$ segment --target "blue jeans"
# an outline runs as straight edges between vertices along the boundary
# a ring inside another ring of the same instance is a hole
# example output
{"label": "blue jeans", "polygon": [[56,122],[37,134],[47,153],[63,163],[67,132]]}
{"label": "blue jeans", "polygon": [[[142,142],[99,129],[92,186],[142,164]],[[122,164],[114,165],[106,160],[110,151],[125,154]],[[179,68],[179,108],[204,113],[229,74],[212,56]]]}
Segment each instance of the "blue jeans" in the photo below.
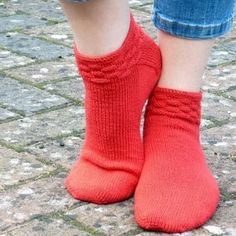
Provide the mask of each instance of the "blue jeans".
{"label": "blue jeans", "polygon": [[[152,17],[154,24],[157,28],[170,34],[179,37],[191,39],[207,39],[219,37],[227,32],[232,28],[234,8],[236,0],[154,0],[153,11],[153,17]],[[90,0],[65,0],[72,2],[86,2]]]}

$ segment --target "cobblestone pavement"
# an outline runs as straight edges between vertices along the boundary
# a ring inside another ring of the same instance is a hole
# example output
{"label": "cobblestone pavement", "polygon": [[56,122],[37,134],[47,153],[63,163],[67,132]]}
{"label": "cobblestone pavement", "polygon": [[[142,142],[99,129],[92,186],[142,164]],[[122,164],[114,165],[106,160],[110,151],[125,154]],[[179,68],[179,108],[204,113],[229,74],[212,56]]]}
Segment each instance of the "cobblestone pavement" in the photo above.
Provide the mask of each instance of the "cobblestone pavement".
{"label": "cobblestone pavement", "polygon": [[[132,199],[127,201],[111,205],[102,206],[76,201],[69,196],[63,187],[63,181],[80,148],[84,135],[83,85],[81,79],[77,74],[71,50],[72,36],[57,0],[0,0],[0,132],[0,236],[7,236],[65,235],[72,236],[79,235],[83,236],[94,235],[133,235],[144,236],[167,235],[161,233],[145,232],[135,224],[133,217]],[[202,128],[202,141],[209,164],[219,182],[221,190],[221,203],[215,216],[204,226],[197,230],[181,234],[185,236],[236,235],[236,87],[235,83],[236,73],[236,23],[233,31],[217,41],[207,68],[203,88],[204,92]],[[134,0],[129,2],[137,20],[150,35],[155,39],[155,30],[150,21],[151,0],[140,1]]]}

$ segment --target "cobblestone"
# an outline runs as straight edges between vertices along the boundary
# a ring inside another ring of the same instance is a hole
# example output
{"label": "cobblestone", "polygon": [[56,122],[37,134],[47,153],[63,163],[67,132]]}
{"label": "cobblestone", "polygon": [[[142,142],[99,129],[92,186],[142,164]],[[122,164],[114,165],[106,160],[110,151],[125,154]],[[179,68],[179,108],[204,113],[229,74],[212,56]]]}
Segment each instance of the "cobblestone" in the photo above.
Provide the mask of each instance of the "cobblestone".
{"label": "cobblestone", "polygon": [[84,99],[83,88],[84,90],[83,84],[81,78],[75,78],[77,79],[73,79],[56,83],[50,84],[45,85],[43,88],[51,92],[56,92],[56,93],[69,98],[80,101],[83,101]]}
{"label": "cobblestone", "polygon": [[45,25],[46,21],[41,20],[36,18],[31,17],[33,16],[23,15],[10,15],[12,16],[2,17],[0,20],[0,32],[10,31],[19,30],[26,28],[26,29],[29,28],[42,25]]}
{"label": "cobblestone", "polygon": [[66,211],[77,201],[73,199],[64,194],[63,180],[66,174],[62,172],[59,175],[30,182],[17,188],[12,191],[7,191],[0,193],[1,202],[0,203],[0,230],[3,230],[7,228],[12,225],[22,223],[35,217],[38,215],[46,214],[59,211]]}
{"label": "cobblestone", "polygon": [[60,22],[65,21],[65,18],[61,10],[61,8],[58,4],[58,0],[11,0],[6,2],[5,7],[12,10],[19,11],[26,13],[39,18],[40,19],[45,19],[50,20],[53,22]]}
{"label": "cobblestone", "polygon": [[19,115],[6,109],[0,108],[0,121],[6,120],[6,119],[19,117]]}
{"label": "cobblestone", "polygon": [[73,236],[77,235],[82,236],[89,236],[93,235],[81,230],[74,226],[66,223],[66,222],[61,219],[52,219],[48,218],[44,217],[46,218],[38,219],[34,220],[24,224],[22,226],[10,228],[4,234],[0,234],[0,236],[16,236],[14,235],[21,236],[42,236],[46,235],[55,236],[53,235],[62,236]]}
{"label": "cobblestone", "polygon": [[0,70],[7,69],[13,67],[19,66],[23,66],[33,62],[35,61],[31,59],[24,56],[20,56],[10,52],[11,51],[4,50],[0,50]]}
{"label": "cobblestone", "polygon": [[203,88],[204,91],[209,91],[217,93],[224,93],[231,88],[235,86],[236,69],[236,65],[232,64],[234,65],[222,66],[206,70],[204,77],[204,81]]}
{"label": "cobblestone", "polygon": [[49,94],[48,92],[32,87],[28,85],[22,84],[19,82],[10,78],[0,77],[1,86],[0,89],[0,97],[1,103],[5,106],[9,107],[22,112],[25,114],[29,115],[35,112],[39,112],[39,111],[68,103],[69,102],[65,99],[56,95]]}
{"label": "cobblestone", "polygon": [[228,123],[222,126],[209,129],[202,132],[202,142],[210,148],[208,149],[215,150],[213,151],[219,153],[224,153],[228,155],[236,156],[236,127],[235,122],[233,123]]}
{"label": "cobblestone", "polygon": [[36,157],[28,154],[26,153],[18,153],[9,149],[0,146],[0,153],[1,157],[0,162],[0,171],[1,169],[0,176],[0,189],[4,189],[6,186],[15,185],[21,182],[39,175],[41,175],[48,172],[53,170],[54,168],[50,166],[47,166],[36,160]]}
{"label": "cobblestone", "polygon": [[[97,205],[75,200],[68,195],[63,185],[67,172],[77,157],[84,141],[85,117],[83,106],[84,94],[82,79],[77,72],[72,52],[73,40],[72,33],[59,5],[58,0],[2,0],[0,6],[0,117],[0,236],[26,235],[39,236],[63,235],[67,236],[108,236],[112,235],[143,236],[165,236],[170,235],[159,232],[147,232],[139,228],[135,222],[133,215],[133,199],[110,205]],[[196,230],[180,234],[171,234],[175,236],[236,236],[236,230],[236,96],[236,88],[235,84],[236,70],[236,24],[232,31],[216,40],[204,77],[204,82],[202,88],[204,94],[201,139],[208,163],[219,184],[221,191],[221,202],[215,215],[207,224]],[[153,39],[157,40],[155,29],[151,21],[152,0],[131,0],[130,5],[134,16],[141,26]]]}
{"label": "cobblestone", "polygon": [[230,120],[235,119],[234,115],[232,116],[236,111],[236,102],[210,93],[204,93],[203,104],[202,103],[203,111],[204,116],[213,117],[211,118],[218,120],[218,121],[227,120],[225,119]]}
{"label": "cobblestone", "polygon": [[212,67],[224,64],[227,64],[231,62],[235,62],[235,55],[231,52],[225,49],[226,48],[218,47],[213,47],[211,55],[209,59],[208,65]]}
{"label": "cobblestone", "polygon": [[84,117],[83,108],[79,107],[72,106],[67,108],[61,109],[30,117],[26,117],[22,119],[14,121],[0,125],[1,130],[0,135],[0,141],[7,142],[14,146],[26,146],[30,144],[44,140],[56,138],[64,135],[65,136],[73,135],[74,132],[83,133],[84,127]]}
{"label": "cobblestone", "polygon": [[23,33],[14,32],[10,32],[5,34],[0,34],[0,46],[17,53],[20,54],[27,56],[33,59],[47,60],[54,59],[62,58],[71,55],[70,49],[67,48],[60,45],[50,43],[50,42],[22,34]]}
{"label": "cobblestone", "polygon": [[66,79],[67,78],[72,78],[78,75],[77,70],[74,63],[75,62],[70,59],[64,60],[59,60],[56,62],[48,62],[40,63],[36,65],[35,64],[30,66],[13,69],[7,70],[5,72],[7,75],[15,77],[19,79],[20,80],[35,84],[39,84],[55,82]]}
{"label": "cobblestone", "polygon": [[41,141],[27,147],[26,150],[31,153],[36,155],[47,161],[50,161],[54,163],[60,164],[66,168],[70,168],[71,166],[74,162],[78,154],[83,141],[80,137],[70,136],[71,137],[61,138],[57,140]]}
{"label": "cobblestone", "polygon": [[73,210],[68,212],[67,215],[72,216],[77,220],[86,224],[92,227],[96,230],[107,235],[120,235],[126,233],[131,230],[136,229],[136,225],[134,224],[133,215],[132,204],[129,200],[128,201],[115,204],[103,206],[99,206],[94,204],[90,204],[83,206],[77,208]]}
{"label": "cobblestone", "polygon": [[72,33],[68,24],[66,23],[60,23],[58,24],[49,25],[47,26],[35,27],[29,30],[25,30],[25,34],[26,33],[32,36],[41,37],[46,39],[51,40],[57,43],[64,44],[68,46],[72,46],[73,42],[73,38]]}
{"label": "cobblestone", "polygon": [[236,55],[236,39],[234,39],[230,40],[228,42],[228,40],[223,43],[222,43],[221,47],[227,51],[228,51],[233,54]]}

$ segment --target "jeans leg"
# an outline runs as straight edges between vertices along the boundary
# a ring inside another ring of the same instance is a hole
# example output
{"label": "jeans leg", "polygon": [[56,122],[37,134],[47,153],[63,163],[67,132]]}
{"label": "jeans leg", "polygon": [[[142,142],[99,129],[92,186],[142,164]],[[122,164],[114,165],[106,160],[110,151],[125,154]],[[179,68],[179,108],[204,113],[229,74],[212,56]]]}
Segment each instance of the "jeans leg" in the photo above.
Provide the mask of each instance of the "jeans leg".
{"label": "jeans leg", "polygon": [[206,39],[215,38],[219,36],[224,34],[231,29],[233,21],[233,14],[234,10],[235,0],[213,0],[209,1],[203,0],[154,0],[153,21],[156,27],[175,36],[184,38],[195,39]]}

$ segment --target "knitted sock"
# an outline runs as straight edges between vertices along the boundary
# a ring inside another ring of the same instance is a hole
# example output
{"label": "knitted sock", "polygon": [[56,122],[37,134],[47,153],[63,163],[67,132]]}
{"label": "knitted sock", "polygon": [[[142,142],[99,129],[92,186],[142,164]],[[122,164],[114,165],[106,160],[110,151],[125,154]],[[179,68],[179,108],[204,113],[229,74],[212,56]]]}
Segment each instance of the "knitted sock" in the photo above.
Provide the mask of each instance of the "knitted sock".
{"label": "knitted sock", "polygon": [[122,46],[117,50],[105,56],[101,57],[90,58],[83,56],[75,49],[75,55],[80,72],[84,80],[86,96],[85,101],[86,123],[86,129],[85,142],[80,154],[80,158],[75,163],[66,180],[65,185],[70,194],[77,199],[102,204],[116,202],[129,198],[133,193],[138,181],[144,160],[143,146],[140,134],[140,120],[143,106],[154,87],[159,77],[161,64],[160,51],[157,45],[139,28],[131,17],[130,29],[126,38]]}
{"label": "knitted sock", "polygon": [[207,166],[203,152],[200,144],[199,137],[200,113],[201,93],[185,92],[170,89],[160,88],[156,88],[148,104],[145,116],[144,140],[145,162],[135,194],[135,216],[136,220],[141,227],[151,230],[158,230],[171,233],[187,231],[193,229],[202,225],[212,216],[216,209],[219,199],[219,192],[217,184],[215,180]]}

